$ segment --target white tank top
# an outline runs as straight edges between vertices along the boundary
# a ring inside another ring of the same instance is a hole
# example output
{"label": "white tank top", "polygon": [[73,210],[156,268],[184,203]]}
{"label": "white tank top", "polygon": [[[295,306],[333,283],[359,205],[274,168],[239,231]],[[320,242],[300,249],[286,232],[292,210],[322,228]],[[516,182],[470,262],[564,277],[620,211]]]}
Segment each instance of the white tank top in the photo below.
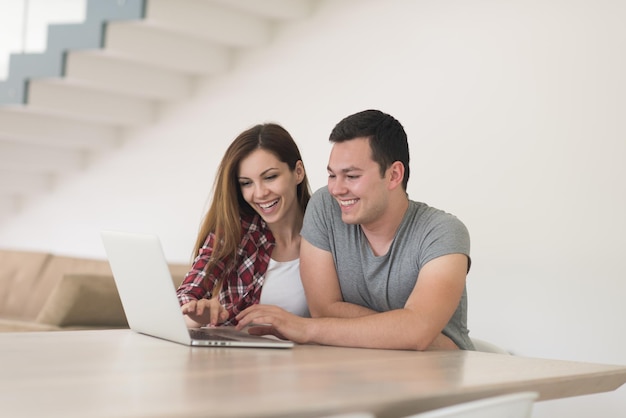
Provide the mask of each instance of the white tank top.
{"label": "white tank top", "polygon": [[310,316],[299,272],[299,259],[284,262],[280,262],[270,259],[267,271],[266,271],[260,299],[260,304],[276,305],[296,315],[306,317]]}

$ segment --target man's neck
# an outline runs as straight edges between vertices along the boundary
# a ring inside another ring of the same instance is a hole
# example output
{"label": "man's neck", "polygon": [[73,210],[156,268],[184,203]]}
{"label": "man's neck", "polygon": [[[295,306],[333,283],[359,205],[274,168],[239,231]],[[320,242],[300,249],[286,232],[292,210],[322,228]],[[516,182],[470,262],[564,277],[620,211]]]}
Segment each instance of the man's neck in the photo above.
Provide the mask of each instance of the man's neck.
{"label": "man's neck", "polygon": [[408,196],[404,193],[400,196],[390,199],[387,209],[379,219],[366,225],[362,223],[361,228],[375,256],[380,256],[387,253],[408,208]]}

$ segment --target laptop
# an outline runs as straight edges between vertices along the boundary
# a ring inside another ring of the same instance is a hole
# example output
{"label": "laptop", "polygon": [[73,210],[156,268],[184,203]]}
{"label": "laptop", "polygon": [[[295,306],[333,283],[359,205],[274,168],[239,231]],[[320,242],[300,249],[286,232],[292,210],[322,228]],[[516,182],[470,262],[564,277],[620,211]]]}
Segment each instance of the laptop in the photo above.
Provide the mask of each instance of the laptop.
{"label": "laptop", "polygon": [[294,346],[294,342],[259,336],[251,335],[244,331],[238,331],[232,327],[206,327],[194,329],[187,328],[180,306],[170,271],[159,239],[157,235],[112,231],[101,231],[101,236],[128,323],[132,330],[139,333],[191,346],[222,347],[243,347],[290,348]]}

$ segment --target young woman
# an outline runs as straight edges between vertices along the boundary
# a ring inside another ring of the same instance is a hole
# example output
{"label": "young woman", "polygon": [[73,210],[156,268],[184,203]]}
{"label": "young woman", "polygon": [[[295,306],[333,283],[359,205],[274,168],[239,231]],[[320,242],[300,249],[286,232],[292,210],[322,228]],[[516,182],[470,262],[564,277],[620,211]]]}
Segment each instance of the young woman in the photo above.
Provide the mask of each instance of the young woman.
{"label": "young woman", "polygon": [[261,124],[242,132],[228,148],[220,164],[214,184],[212,201],[200,229],[195,246],[193,265],[176,292],[188,327],[210,325],[236,325],[235,316],[247,307],[257,303],[275,305],[299,316],[308,316],[308,310],[299,274],[300,233],[305,209],[311,195],[307,177],[298,147],[289,133],[278,124]]}

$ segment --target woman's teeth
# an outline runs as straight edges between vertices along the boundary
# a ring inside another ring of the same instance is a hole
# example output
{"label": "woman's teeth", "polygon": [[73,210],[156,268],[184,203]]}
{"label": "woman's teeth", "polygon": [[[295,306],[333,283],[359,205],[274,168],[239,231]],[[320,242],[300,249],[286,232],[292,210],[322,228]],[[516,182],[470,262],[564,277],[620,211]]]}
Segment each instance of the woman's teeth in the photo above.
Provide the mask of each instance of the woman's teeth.
{"label": "woman's teeth", "polygon": [[278,202],[278,198],[277,200],[268,203],[262,204],[260,203],[257,205],[263,209],[267,209],[277,204]]}

